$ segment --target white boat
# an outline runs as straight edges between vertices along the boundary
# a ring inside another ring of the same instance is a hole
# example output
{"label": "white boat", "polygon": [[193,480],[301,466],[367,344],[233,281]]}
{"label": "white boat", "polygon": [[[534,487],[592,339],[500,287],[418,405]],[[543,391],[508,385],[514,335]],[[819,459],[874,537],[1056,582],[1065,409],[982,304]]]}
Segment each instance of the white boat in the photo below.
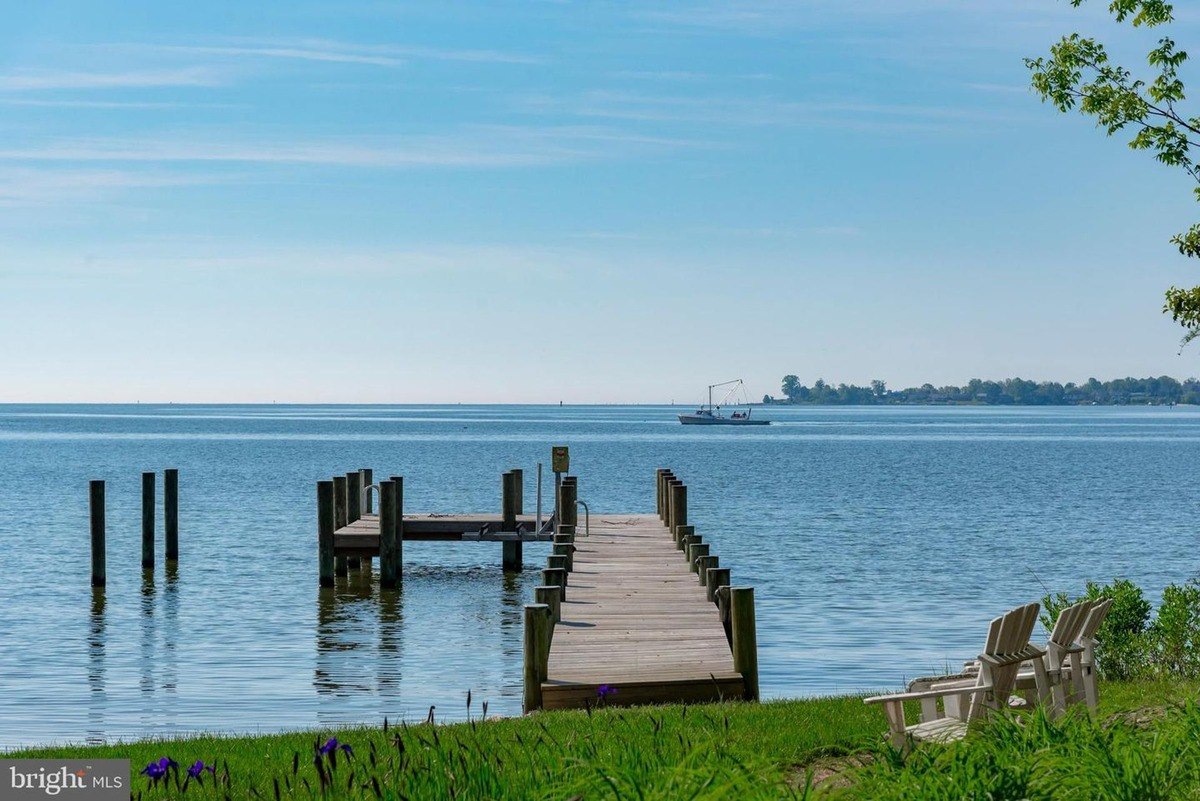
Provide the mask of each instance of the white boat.
{"label": "white boat", "polygon": [[[708,402],[693,413],[677,415],[680,423],[686,425],[729,425],[733,426],[770,425],[770,420],[763,418],[752,418],[750,406],[743,382],[740,378],[708,386]],[[719,403],[713,404],[713,389],[728,386],[730,388]],[[725,416],[721,409],[731,405],[736,409],[729,416]]]}

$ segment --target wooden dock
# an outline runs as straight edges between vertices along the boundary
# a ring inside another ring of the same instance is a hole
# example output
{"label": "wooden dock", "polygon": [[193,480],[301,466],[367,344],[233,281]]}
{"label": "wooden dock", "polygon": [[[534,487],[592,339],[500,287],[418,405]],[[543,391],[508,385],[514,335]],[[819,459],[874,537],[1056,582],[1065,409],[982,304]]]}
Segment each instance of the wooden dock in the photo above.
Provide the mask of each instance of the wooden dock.
{"label": "wooden dock", "polygon": [[589,537],[576,536],[573,568],[559,622],[554,626],[545,680],[541,684],[542,709],[580,707],[601,702],[626,704],[682,701],[701,702],[744,697],[745,686],[742,674],[734,669],[732,653],[718,612],[696,574],[690,570],[665,525],[652,515],[601,515],[591,522]]}
{"label": "wooden dock", "polygon": [[[523,513],[523,472],[512,469],[501,476],[500,514],[404,514],[404,477],[376,481],[366,468],[317,483],[318,576],[321,587],[326,587],[378,556],[380,590],[398,591],[403,583],[403,541],[497,542],[502,544],[502,565],[505,572],[523,570],[523,543],[552,542],[534,601],[524,607],[524,710],[620,705],[759,699],[753,587],[731,587],[730,572],[688,521],[686,486],[667,468],[656,473],[657,514],[591,514],[579,494],[578,478],[567,473],[566,448],[555,448],[555,492],[553,510],[544,522]],[[580,526],[578,508],[586,510]]]}
{"label": "wooden dock", "polygon": [[687,489],[668,469],[657,473],[658,514],[600,514],[581,532],[574,510],[579,486],[574,478],[564,481],[559,507],[561,518],[542,586],[535,590],[538,603],[525,606],[525,711],[617,704],[696,702],[758,698],[757,650],[752,587],[730,587],[730,574],[687,520]]}

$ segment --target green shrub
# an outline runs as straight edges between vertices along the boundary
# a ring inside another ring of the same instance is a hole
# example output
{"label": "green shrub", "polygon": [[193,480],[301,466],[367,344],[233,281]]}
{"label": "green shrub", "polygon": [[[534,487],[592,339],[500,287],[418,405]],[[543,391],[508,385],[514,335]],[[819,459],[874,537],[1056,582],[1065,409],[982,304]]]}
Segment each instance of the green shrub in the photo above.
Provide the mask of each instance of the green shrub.
{"label": "green shrub", "polygon": [[1096,649],[1097,668],[1101,676],[1111,680],[1126,680],[1143,674],[1148,657],[1146,635],[1152,606],[1145,598],[1141,589],[1127,579],[1117,579],[1107,586],[1088,581],[1083,597],[1072,598],[1063,593],[1045,596],[1042,602],[1044,613],[1041,621],[1050,631],[1062,610],[1081,601],[1111,598],[1113,603],[1097,634],[1098,645]]}
{"label": "green shrub", "polygon": [[1171,585],[1165,588],[1162,601],[1155,618],[1148,629],[1149,661],[1160,676],[1187,678],[1200,677],[1200,584],[1194,579],[1182,586]]}

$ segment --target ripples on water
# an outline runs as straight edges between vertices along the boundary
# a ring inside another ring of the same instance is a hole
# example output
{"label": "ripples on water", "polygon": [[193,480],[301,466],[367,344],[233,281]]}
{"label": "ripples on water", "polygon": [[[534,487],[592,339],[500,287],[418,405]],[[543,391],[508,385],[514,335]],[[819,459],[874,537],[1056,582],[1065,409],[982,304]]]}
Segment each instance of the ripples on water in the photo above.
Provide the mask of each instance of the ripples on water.
{"label": "ripples on water", "polygon": [[[432,704],[439,720],[464,716],[466,691],[498,713],[520,712],[520,607],[531,598],[547,545],[525,545],[527,572],[503,575],[498,544],[407,543],[404,592],[381,597],[376,584],[361,576],[319,593],[315,575],[314,481],[367,465],[379,475],[404,474],[407,511],[498,511],[500,472],[525,467],[527,507],[532,505],[534,465],[549,460],[550,444],[569,443],[583,498],[600,512],[650,511],[655,467],[671,466],[689,483],[690,516],[736,579],[756,585],[763,695],[806,695],[886,687],[975,653],[990,617],[1049,589],[1078,592],[1085,580],[1128,576],[1156,595],[1164,585],[1195,574],[1200,411],[1187,408],[987,408],[771,409],[776,426],[752,430],[683,428],[668,407],[385,407],[0,406],[0,552],[6,580],[0,588],[0,746],[168,734],[195,730],[259,731],[426,716]],[[181,469],[181,563],[171,574],[160,564],[150,581],[140,571],[140,471]],[[87,480],[108,481],[108,588],[97,596],[88,587]]]}

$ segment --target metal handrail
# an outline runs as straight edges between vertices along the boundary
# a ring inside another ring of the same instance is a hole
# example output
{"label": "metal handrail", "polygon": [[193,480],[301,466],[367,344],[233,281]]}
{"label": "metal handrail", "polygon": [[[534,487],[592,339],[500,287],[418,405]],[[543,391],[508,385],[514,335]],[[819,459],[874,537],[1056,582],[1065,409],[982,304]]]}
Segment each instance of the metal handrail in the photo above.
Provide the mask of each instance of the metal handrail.
{"label": "metal handrail", "polygon": [[377,499],[381,502],[381,496],[379,484],[371,484],[363,487],[360,496],[360,510],[361,514],[367,514],[369,497],[371,490],[375,490]]}
{"label": "metal handrail", "polygon": [[590,536],[590,510],[586,502],[577,498],[575,503],[584,507],[585,513],[585,537]]}

